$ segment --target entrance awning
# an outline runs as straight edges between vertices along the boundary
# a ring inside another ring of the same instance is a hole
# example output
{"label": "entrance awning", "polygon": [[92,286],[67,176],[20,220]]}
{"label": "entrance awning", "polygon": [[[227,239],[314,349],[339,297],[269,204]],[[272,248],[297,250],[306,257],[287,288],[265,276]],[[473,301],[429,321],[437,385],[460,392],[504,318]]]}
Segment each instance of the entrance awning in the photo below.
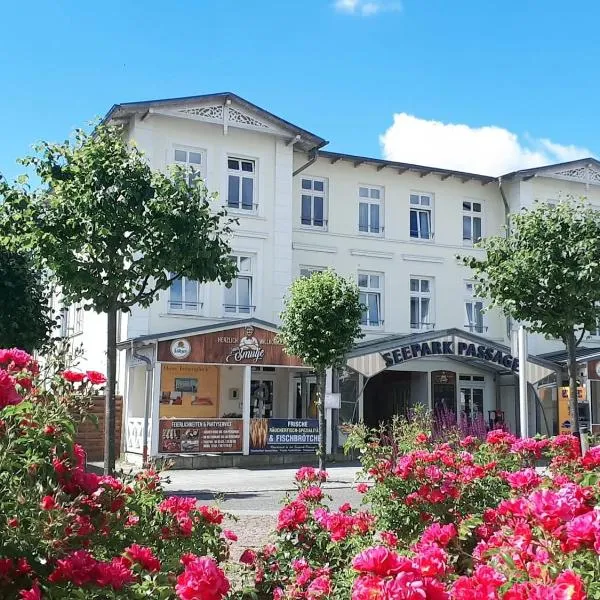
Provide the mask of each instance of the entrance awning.
{"label": "entrance awning", "polygon": [[[522,367],[518,358],[512,356],[510,348],[481,336],[455,328],[443,330],[423,332],[402,336],[392,335],[387,337],[360,343],[347,355],[347,366],[367,377],[371,377],[382,371],[413,360],[437,358],[444,358],[463,363],[467,363],[478,368],[502,374],[518,375]],[[562,368],[559,364],[530,354],[525,366],[526,377],[529,382],[534,383]]]}

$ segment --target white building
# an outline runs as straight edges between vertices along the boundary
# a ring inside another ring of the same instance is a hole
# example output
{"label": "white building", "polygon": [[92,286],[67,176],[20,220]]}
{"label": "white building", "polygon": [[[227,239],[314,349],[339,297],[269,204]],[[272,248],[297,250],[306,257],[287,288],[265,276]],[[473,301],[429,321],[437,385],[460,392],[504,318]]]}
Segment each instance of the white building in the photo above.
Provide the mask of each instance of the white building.
{"label": "white building", "polygon": [[[185,280],[177,282],[148,309],[135,308],[121,323],[119,390],[126,398],[124,451],[141,452],[144,415],[148,416],[151,455],[230,451],[247,453],[302,450],[301,440],[312,442],[314,379],[309,369],[288,358],[274,339],[285,293],[293,278],[328,267],[357,280],[367,309],[363,322],[365,337],[348,358],[349,369],[341,379],[342,401],[340,410],[328,411],[329,446],[333,449],[341,439],[335,423],[361,419],[373,425],[420,402],[436,410],[442,406],[469,418],[481,414],[486,422],[499,410],[512,430],[518,430],[517,372],[524,372],[532,385],[542,381],[552,385],[530,389],[530,431],[553,432],[558,428],[556,377],[562,344],[535,336],[529,338],[530,361],[524,366],[512,358],[510,324],[497,312],[482,312],[485,302],[474,296],[471,275],[455,256],[482,252],[472,246],[482,236],[501,234],[508,215],[539,200],[552,202],[567,194],[586,197],[600,208],[600,162],[588,159],[511,173],[500,178],[324,151],[326,141],[230,93],[114,105],[105,120],[124,124],[128,136],[145,152],[153,168],[162,170],[174,163],[195,168],[239,221],[232,243],[240,274],[231,288]],[[72,339],[83,344],[91,367],[104,368],[104,319],[99,315],[74,313]],[[600,354],[600,332],[591,332],[582,354]],[[143,354],[151,360],[150,376],[146,382],[144,361],[133,354]],[[271,446],[265,447],[265,429],[268,425]]]}

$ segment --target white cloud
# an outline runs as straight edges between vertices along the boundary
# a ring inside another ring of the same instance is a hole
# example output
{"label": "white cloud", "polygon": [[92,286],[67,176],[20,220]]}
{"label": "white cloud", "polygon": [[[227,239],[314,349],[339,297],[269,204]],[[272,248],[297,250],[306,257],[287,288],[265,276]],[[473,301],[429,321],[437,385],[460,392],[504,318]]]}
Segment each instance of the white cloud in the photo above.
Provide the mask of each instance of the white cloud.
{"label": "white cloud", "polygon": [[406,113],[394,114],[393,124],[379,137],[385,159],[497,176],[516,170],[573,160],[594,155],[589,149],[572,145],[562,145],[545,138],[535,139],[525,135],[521,140],[517,134],[496,126],[473,127],[463,124],[442,123],[438,121],[422,119]]}
{"label": "white cloud", "polygon": [[360,16],[372,16],[381,12],[400,11],[402,7],[401,1],[379,0],[336,0],[334,4],[335,9],[341,12],[348,14]]}

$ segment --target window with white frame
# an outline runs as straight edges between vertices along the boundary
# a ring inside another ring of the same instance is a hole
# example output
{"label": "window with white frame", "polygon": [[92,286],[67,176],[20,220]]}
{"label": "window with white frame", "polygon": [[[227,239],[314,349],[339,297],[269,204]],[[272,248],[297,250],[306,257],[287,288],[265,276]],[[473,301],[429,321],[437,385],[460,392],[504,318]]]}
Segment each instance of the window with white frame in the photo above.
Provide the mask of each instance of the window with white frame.
{"label": "window with white frame", "polygon": [[60,312],[60,333],[61,337],[69,337],[83,333],[84,308],[82,304],[74,304],[67,307],[63,307]]}
{"label": "window with white frame", "polygon": [[325,271],[326,267],[309,266],[301,265],[300,268],[300,277],[310,277],[313,273],[317,272],[321,272]]}
{"label": "window with white frame", "polygon": [[383,326],[382,311],[383,279],[383,273],[376,273],[358,272],[358,278],[359,296],[360,302],[365,308],[362,315],[361,322],[362,326],[375,327],[379,327]]}
{"label": "window with white frame", "polygon": [[429,330],[435,327],[433,316],[433,278],[410,277],[410,311],[411,329],[418,330]]}
{"label": "window with white frame", "polygon": [[482,215],[483,205],[481,202],[469,200],[464,200],[462,204],[463,228],[463,243],[471,245],[480,241],[482,237]]}
{"label": "window with white frame", "polygon": [[255,308],[253,304],[253,265],[254,261],[252,256],[244,255],[231,256],[231,260],[236,264],[238,271],[237,277],[231,282],[230,286],[226,286],[224,292],[224,312],[227,313],[247,315],[253,312]]}
{"label": "window with white frame", "polygon": [[255,199],[256,193],[256,161],[249,159],[245,159],[233,157],[228,157],[228,208],[237,209],[247,211],[252,211],[256,210],[257,206]]}
{"label": "window with white frame", "polygon": [[306,177],[301,178],[301,225],[324,229],[327,227],[327,187],[325,179]]}
{"label": "window with white frame", "polygon": [[[200,286],[198,281],[190,279],[186,277],[179,277],[172,280],[169,290],[168,305],[168,312],[173,313],[199,313],[203,305],[200,298]],[[169,276],[172,278],[176,275],[172,272]]]}
{"label": "window with white frame", "polygon": [[410,237],[418,239],[433,239],[432,227],[433,195],[425,193],[410,193]]}
{"label": "window with white frame", "polygon": [[204,170],[205,162],[204,151],[197,149],[190,149],[182,147],[176,147],[174,150],[174,160],[176,164],[184,168],[184,169],[187,174],[187,179],[190,186],[199,178],[204,177]]}
{"label": "window with white frame", "polygon": [[[589,332],[589,337],[594,338],[600,338],[600,317],[599,315],[596,319],[596,327]],[[599,312],[600,312],[600,303],[597,303],[596,306]]]}
{"label": "window with white frame", "polygon": [[359,186],[359,230],[361,233],[382,234],[384,229],[383,224],[383,188],[376,186]]}
{"label": "window with white frame", "polygon": [[475,287],[475,283],[472,281],[464,281],[465,290],[465,318],[466,316],[465,328],[471,332],[476,333],[484,333],[487,329],[484,322],[484,304],[482,299],[477,297]]}

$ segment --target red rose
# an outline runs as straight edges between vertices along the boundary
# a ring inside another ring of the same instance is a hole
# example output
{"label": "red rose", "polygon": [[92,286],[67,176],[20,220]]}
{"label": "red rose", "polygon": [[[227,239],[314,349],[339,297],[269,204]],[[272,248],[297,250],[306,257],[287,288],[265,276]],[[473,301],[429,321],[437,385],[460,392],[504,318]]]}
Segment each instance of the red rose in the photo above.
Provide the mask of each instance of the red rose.
{"label": "red rose", "polygon": [[106,376],[102,373],[97,371],[87,370],[85,374],[90,382],[94,385],[99,385],[103,384],[107,381]]}
{"label": "red rose", "polygon": [[223,531],[223,535],[225,539],[232,541],[236,541],[238,540],[238,536],[232,531],[227,529]]}
{"label": "red rose", "polygon": [[183,573],[177,579],[176,591],[177,595],[180,600],[221,600],[229,591],[230,585],[224,573],[213,558],[207,557],[195,557],[189,561],[189,556]]}
{"label": "red rose", "polygon": [[40,592],[39,584],[36,582],[33,587],[28,590],[20,590],[19,595],[20,600],[42,600],[41,590]]}
{"label": "red rose", "polygon": [[153,553],[152,549],[147,547],[141,546],[137,544],[133,544],[125,549],[125,559],[130,565],[134,563],[140,565],[145,570],[151,572],[158,572],[161,566],[160,562]]}
{"label": "red rose", "polygon": [[62,378],[71,383],[78,383],[82,382],[85,377],[85,374],[71,369],[68,369],[62,372]]}
{"label": "red rose", "polygon": [[255,563],[256,559],[256,554],[253,550],[248,548],[249,549],[244,550],[244,551],[240,557],[239,561],[244,564],[248,565],[252,565]]}
{"label": "red rose", "polygon": [[15,528],[19,526],[20,522],[18,518],[12,517],[7,520],[8,527]]}
{"label": "red rose", "polygon": [[52,436],[56,432],[56,428],[54,426],[50,425],[46,425],[43,431],[45,435]]}
{"label": "red rose", "polygon": [[17,404],[21,402],[21,398],[16,389],[14,380],[7,371],[0,369],[0,409],[6,406]]}
{"label": "red rose", "polygon": [[40,503],[40,507],[44,510],[50,510],[54,509],[58,506],[53,496],[45,495],[42,499]]}

